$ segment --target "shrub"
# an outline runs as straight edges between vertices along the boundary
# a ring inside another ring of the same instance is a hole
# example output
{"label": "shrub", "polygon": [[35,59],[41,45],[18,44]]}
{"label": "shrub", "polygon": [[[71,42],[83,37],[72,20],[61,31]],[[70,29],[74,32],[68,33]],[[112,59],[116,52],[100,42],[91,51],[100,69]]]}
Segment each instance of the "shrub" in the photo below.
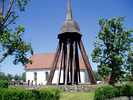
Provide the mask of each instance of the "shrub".
{"label": "shrub", "polygon": [[99,87],[95,92],[94,100],[106,100],[107,98],[111,98],[116,96],[116,93],[117,95],[119,91],[112,86],[108,85],[107,86]]}
{"label": "shrub", "polygon": [[96,89],[95,93],[94,100],[106,100],[114,97],[125,96],[129,96],[127,97],[133,96],[133,85],[131,84],[124,84],[126,85],[118,86],[114,86],[114,87],[109,85],[107,86],[100,87],[97,89]]}
{"label": "shrub", "polygon": [[17,88],[19,89],[15,88],[11,88],[7,89],[1,89],[0,92],[0,100],[35,100],[33,99],[29,99],[32,98],[32,94],[31,91],[26,91],[28,90]]}
{"label": "shrub", "polygon": [[40,100],[44,100],[43,98],[45,98],[45,100],[54,100],[59,100],[60,96],[60,92],[61,92],[59,89],[55,88],[43,88],[45,89],[41,89],[40,92],[41,97]]}
{"label": "shrub", "polygon": [[0,88],[8,88],[8,84],[9,85],[7,80],[0,80]]}
{"label": "shrub", "polygon": [[50,89],[36,90],[28,90],[20,88],[10,88],[8,89],[0,89],[0,100],[59,100],[60,94],[59,96],[60,92],[58,89]]}
{"label": "shrub", "polygon": [[131,84],[126,84],[124,85],[119,88],[120,96],[133,96],[133,85]]}

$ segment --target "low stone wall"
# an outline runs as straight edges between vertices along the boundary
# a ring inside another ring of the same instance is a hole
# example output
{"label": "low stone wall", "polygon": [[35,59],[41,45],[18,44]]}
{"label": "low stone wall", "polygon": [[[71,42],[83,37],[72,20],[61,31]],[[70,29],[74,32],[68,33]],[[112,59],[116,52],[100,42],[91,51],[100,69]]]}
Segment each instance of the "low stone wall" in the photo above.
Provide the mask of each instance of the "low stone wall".
{"label": "low stone wall", "polygon": [[99,85],[82,84],[78,84],[80,85],[40,85],[34,86],[36,85],[31,86],[23,85],[14,85],[17,87],[21,87],[29,89],[36,89],[48,87],[53,87],[61,89],[67,92],[94,92],[98,86]]}
{"label": "low stone wall", "polygon": [[132,97],[128,97],[124,96],[123,97],[119,97],[111,99],[108,100],[133,100],[133,95]]}
{"label": "low stone wall", "polygon": [[97,86],[97,85],[83,84],[79,84],[81,85],[62,85],[56,86],[59,88],[67,92],[94,92],[96,90]]}

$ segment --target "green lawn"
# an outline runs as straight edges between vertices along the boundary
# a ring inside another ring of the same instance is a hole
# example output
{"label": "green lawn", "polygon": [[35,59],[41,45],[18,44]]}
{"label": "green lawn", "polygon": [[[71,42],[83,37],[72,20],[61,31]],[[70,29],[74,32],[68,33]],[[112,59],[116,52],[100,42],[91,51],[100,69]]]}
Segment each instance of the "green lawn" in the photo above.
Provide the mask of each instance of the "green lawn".
{"label": "green lawn", "polygon": [[71,93],[65,92],[61,94],[61,99],[59,100],[93,100],[94,94],[94,93],[80,92],[73,92]]}

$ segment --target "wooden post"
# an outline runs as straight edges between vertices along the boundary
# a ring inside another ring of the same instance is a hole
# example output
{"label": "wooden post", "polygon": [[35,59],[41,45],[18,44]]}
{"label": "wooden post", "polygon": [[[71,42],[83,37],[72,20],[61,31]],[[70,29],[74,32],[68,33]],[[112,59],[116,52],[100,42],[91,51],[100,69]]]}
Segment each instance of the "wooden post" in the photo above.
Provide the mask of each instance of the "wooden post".
{"label": "wooden post", "polygon": [[65,44],[61,43],[61,53],[60,57],[59,61],[60,59],[59,71],[58,82],[58,86],[60,83],[61,73],[63,65],[63,45]]}
{"label": "wooden post", "polygon": [[92,69],[87,56],[85,49],[83,45],[82,40],[79,42],[79,45],[82,57],[87,69],[89,78],[91,83],[92,84],[96,84],[96,81],[94,77]]}
{"label": "wooden post", "polygon": [[75,72],[75,45],[76,43],[74,41],[73,46],[73,56],[72,67],[73,65],[72,70],[72,84],[74,84]]}
{"label": "wooden post", "polygon": [[65,85],[67,85],[68,81],[68,77],[69,73],[68,75],[69,71],[68,68],[69,70],[69,64],[70,52],[70,43],[68,43],[67,46],[67,58],[66,62],[67,60],[66,66],[65,79]]}
{"label": "wooden post", "polygon": [[47,84],[50,85],[52,84],[52,80],[54,76],[55,71],[57,66],[58,61],[61,49],[60,48],[60,43],[58,47],[57,46],[57,51],[55,55],[54,59],[51,70],[49,75]]}

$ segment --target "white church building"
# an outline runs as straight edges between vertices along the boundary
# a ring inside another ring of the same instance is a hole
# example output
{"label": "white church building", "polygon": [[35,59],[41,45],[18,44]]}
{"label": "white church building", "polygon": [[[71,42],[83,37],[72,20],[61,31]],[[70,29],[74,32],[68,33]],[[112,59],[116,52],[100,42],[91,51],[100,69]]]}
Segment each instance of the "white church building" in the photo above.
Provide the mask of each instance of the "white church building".
{"label": "white church building", "polygon": [[[50,72],[51,67],[54,57],[55,54],[53,53],[46,53],[42,54],[35,54],[31,57],[32,63],[33,64],[28,64],[25,66],[26,76],[26,82],[30,85],[46,85],[48,78],[48,76]],[[81,83],[85,83],[89,81],[88,74],[84,63],[82,59],[80,58],[79,62],[80,66],[80,73]],[[53,84],[57,84],[58,82],[58,80],[59,72],[58,67],[55,72],[54,77],[52,82]],[[61,82],[63,79],[63,77],[61,77]]]}

